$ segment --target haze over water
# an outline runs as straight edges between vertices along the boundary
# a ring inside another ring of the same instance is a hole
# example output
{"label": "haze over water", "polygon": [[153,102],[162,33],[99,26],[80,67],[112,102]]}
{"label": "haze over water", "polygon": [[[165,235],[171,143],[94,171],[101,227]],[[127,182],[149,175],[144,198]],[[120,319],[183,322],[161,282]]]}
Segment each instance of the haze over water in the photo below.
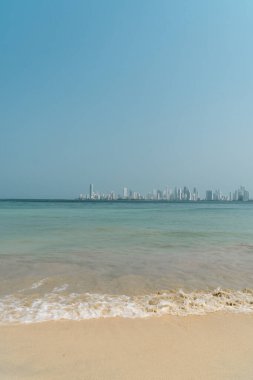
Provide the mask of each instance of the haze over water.
{"label": "haze over water", "polygon": [[[175,313],[182,300],[177,298],[181,288],[186,294],[201,295],[202,299],[209,296],[218,288],[226,289],[232,298],[245,288],[251,289],[253,281],[253,236],[252,232],[253,218],[253,203],[136,203],[36,202],[6,201],[0,203],[1,244],[0,249],[0,308],[2,321],[28,321],[64,318],[74,319],[114,315],[129,316],[144,316],[148,315],[147,305],[156,305],[155,313],[170,312]],[[195,305],[193,310],[203,312],[214,300],[213,296],[210,301],[204,300],[205,306]],[[247,298],[247,311],[251,308],[252,294],[248,289]],[[59,309],[69,311],[70,305],[74,306],[69,314],[59,314]],[[243,292],[236,301],[240,303],[245,295]],[[160,301],[160,294],[167,294]],[[187,312],[184,298],[183,309]],[[171,304],[168,311],[168,297]],[[126,307],[122,310],[122,301]],[[164,307],[161,312],[161,301]],[[223,296],[219,295],[219,303]]]}

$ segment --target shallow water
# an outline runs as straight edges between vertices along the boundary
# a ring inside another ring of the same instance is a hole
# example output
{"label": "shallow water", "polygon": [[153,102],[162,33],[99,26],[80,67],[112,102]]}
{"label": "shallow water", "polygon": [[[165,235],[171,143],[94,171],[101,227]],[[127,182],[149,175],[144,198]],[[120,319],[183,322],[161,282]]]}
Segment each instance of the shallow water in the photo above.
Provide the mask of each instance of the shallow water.
{"label": "shallow water", "polygon": [[[253,203],[133,203],[39,202],[0,202],[0,321],[31,321],[66,318],[77,319],[92,317],[118,315],[134,317],[168,313],[181,314],[198,313],[220,310],[224,307],[228,311],[252,311],[252,291],[241,291],[245,288],[253,289]],[[226,296],[214,296],[217,288],[227,289]],[[179,288],[187,295],[179,296]]]}

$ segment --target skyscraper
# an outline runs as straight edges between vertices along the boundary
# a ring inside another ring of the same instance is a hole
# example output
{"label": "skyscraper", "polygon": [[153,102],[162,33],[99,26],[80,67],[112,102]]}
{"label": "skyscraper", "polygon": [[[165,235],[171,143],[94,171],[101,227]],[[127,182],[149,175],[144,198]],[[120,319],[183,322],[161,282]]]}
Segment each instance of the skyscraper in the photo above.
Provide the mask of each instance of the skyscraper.
{"label": "skyscraper", "polygon": [[93,188],[93,184],[90,184],[89,193],[89,198],[92,199],[93,199],[93,193],[94,195]]}
{"label": "skyscraper", "polygon": [[128,191],[127,187],[124,187],[123,190],[123,198],[126,199],[128,198]]}
{"label": "skyscraper", "polygon": [[212,201],[213,199],[213,194],[212,190],[207,190],[206,193],[206,200],[208,201]]}

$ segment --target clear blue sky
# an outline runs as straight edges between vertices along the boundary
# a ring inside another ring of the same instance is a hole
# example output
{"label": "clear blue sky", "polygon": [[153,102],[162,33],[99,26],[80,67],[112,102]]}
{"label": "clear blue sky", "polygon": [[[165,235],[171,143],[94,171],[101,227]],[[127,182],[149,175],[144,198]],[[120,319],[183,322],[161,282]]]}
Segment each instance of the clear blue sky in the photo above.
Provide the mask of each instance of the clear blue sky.
{"label": "clear blue sky", "polygon": [[203,192],[206,188],[219,188],[226,192],[242,183],[253,193],[253,1],[213,0],[208,1],[130,0],[126,1],[42,0],[1,0],[0,5],[0,197],[74,197],[83,192],[87,192],[89,183],[94,183],[94,190],[118,191],[125,185],[137,191],[146,191],[167,186],[183,185],[196,186]]}

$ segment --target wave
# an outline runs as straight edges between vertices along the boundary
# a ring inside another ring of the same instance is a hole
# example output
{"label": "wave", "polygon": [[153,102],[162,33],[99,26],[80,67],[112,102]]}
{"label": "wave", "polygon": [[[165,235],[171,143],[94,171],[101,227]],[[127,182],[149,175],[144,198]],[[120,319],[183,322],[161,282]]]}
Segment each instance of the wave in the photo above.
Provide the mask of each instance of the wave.
{"label": "wave", "polygon": [[145,318],[153,316],[174,315],[178,316],[199,315],[220,311],[224,312],[245,313],[253,313],[253,289],[235,290],[226,290],[218,288],[212,291],[204,291],[186,292],[182,290],[135,296],[121,295],[97,294],[86,293],[82,294],[73,293],[67,294],[61,293],[68,288],[65,283],[63,286],[56,288],[51,292],[39,297],[34,295],[27,296],[19,294],[13,295],[6,295],[0,299],[0,324],[19,323],[34,323],[47,321],[66,320],[82,320],[96,318],[118,317],[129,318]]}

